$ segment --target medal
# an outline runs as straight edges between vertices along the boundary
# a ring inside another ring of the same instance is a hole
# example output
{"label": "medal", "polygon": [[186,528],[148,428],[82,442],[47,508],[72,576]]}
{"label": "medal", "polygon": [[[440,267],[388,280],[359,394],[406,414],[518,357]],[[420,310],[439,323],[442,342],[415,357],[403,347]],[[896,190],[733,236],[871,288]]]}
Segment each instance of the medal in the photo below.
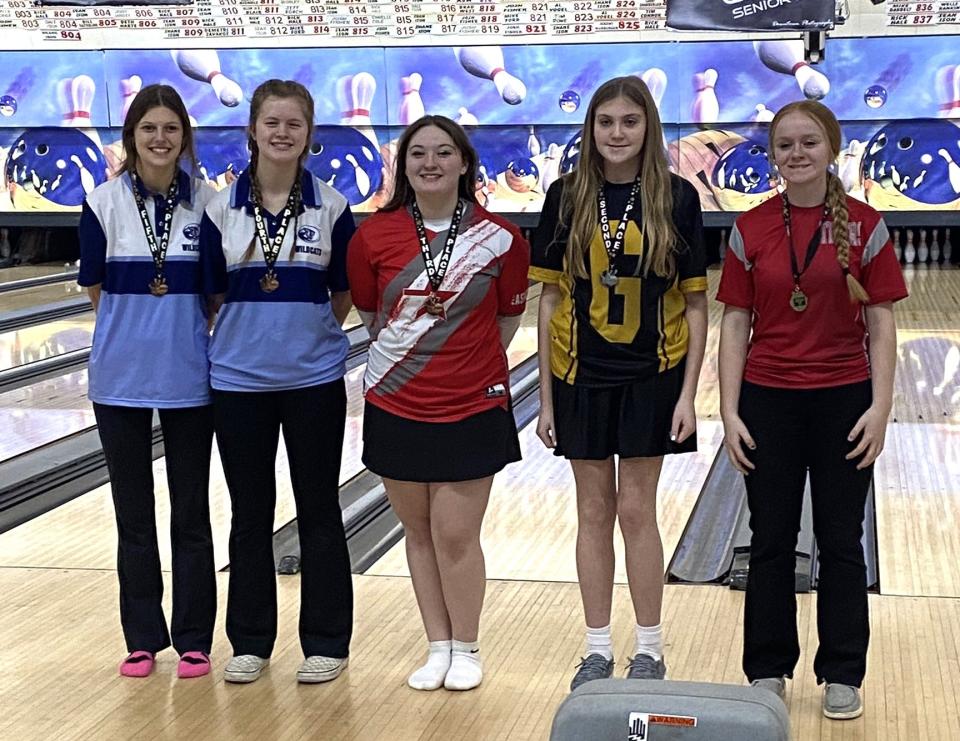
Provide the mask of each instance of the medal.
{"label": "medal", "polygon": [[152,256],[155,268],[155,278],[147,285],[152,296],[161,297],[168,293],[169,287],[163,274],[166,254],[169,241],[170,228],[177,200],[178,178],[176,173],[165,196],[163,217],[161,226],[162,230],[158,244],[144,200],[140,192],[138,177],[135,171],[131,172],[132,188],[145,237]]}
{"label": "medal", "polygon": [[426,312],[433,316],[445,318],[445,312],[442,301],[437,294],[432,293],[426,298],[425,307]]}
{"label": "medal", "polygon": [[464,210],[464,202],[458,200],[444,244],[436,263],[433,258],[422,215],[415,200],[411,205],[412,213],[427,277],[431,289],[424,303],[424,308],[427,313],[442,320],[446,318],[445,308],[438,294],[448,267],[450,259],[458,234]]}
{"label": "medal", "polygon": [[781,194],[784,225],[788,238],[788,245],[794,286],[789,299],[790,306],[794,311],[799,313],[805,311],[809,303],[808,297],[802,290],[800,284],[801,277],[809,267],[815,256],[822,239],[822,226],[828,215],[826,204],[820,221],[815,229],[807,248],[804,264],[802,270],[798,266],[792,232],[791,213],[790,205],[785,193]]}
{"label": "medal", "polygon": [[791,294],[790,303],[793,310],[797,312],[802,312],[807,308],[808,300],[806,294],[800,290],[799,286],[795,286]]}
{"label": "medal", "polygon": [[602,183],[599,188],[597,197],[601,235],[610,266],[600,274],[600,283],[609,288],[615,287],[619,282],[615,261],[622,251],[628,222],[628,216],[633,209],[640,191],[640,180],[639,173],[633,184],[622,216],[619,221],[615,235],[611,236],[605,196]]}
{"label": "medal", "polygon": [[261,288],[264,292],[269,293],[276,291],[279,286],[279,281],[276,276],[272,271],[270,271],[262,277],[259,282]]}
{"label": "medal", "polygon": [[166,295],[168,291],[168,286],[163,277],[157,276],[149,285],[149,289],[152,295],[159,297]]}
{"label": "medal", "polygon": [[261,290],[267,293],[272,293],[278,289],[280,284],[274,268],[292,215],[299,210],[300,198],[300,183],[298,179],[291,189],[285,205],[274,238],[270,239],[260,203],[254,202],[254,217],[257,241],[260,245],[267,271],[265,275],[261,277],[259,283]]}
{"label": "medal", "polygon": [[600,278],[602,285],[609,287],[613,287],[617,285],[619,281],[619,279],[615,272],[611,269],[602,271]]}

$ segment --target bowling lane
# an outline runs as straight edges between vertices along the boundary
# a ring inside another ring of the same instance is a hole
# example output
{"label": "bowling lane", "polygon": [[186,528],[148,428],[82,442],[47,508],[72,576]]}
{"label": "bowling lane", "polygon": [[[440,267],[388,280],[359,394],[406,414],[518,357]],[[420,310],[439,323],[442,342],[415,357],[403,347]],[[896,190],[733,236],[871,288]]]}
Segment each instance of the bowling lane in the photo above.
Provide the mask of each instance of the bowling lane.
{"label": "bowling lane", "polygon": [[43,308],[48,309],[67,300],[75,300],[86,295],[86,290],[77,285],[75,281],[66,281],[64,282],[16,290],[0,294],[0,321],[4,318],[6,314],[20,311]]}
{"label": "bowling lane", "polygon": [[0,371],[9,369],[48,359],[66,353],[89,348],[91,344],[95,321],[95,314],[91,311],[77,316],[22,328],[0,334]]}
{"label": "bowling lane", "polygon": [[59,263],[44,263],[46,264],[26,265],[22,265],[6,268],[0,268],[0,283],[4,283],[26,279],[58,274],[77,269],[74,265]]}
{"label": "bowling lane", "polygon": [[[0,567],[26,567],[114,569],[116,556],[116,539],[109,485],[104,485],[0,536]],[[344,446],[341,461],[341,484],[362,470],[362,380],[364,365],[349,371],[346,377],[348,404]],[[211,471],[211,516],[217,567],[221,568],[229,562],[227,544],[230,522],[229,499],[218,455],[214,450]],[[535,352],[536,336],[537,289],[522,319],[522,325],[509,349],[512,366]],[[282,443],[277,458],[278,498],[274,525],[277,530],[295,517],[295,509],[289,483],[289,469]],[[153,462],[157,508],[158,532],[169,533],[169,496],[166,483],[165,458]],[[160,537],[162,563],[167,571],[170,567],[169,538]]]}

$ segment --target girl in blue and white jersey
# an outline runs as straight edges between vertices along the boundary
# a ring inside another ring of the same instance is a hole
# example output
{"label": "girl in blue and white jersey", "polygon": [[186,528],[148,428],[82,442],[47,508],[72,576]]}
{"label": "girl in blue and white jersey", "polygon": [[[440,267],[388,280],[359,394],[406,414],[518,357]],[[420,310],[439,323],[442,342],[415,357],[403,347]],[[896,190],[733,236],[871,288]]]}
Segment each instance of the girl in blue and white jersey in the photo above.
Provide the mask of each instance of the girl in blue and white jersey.
{"label": "girl in blue and white jersey", "polygon": [[247,141],[252,154],[249,168],[209,203],[200,229],[204,289],[218,315],[210,347],[211,373],[218,444],[232,503],[229,588],[226,627],[235,654],[224,671],[227,682],[252,682],[259,678],[272,653],[277,633],[277,603],[272,540],[276,494],[275,463],[279,434],[283,431],[298,519],[302,567],[300,637],[305,659],[296,676],[300,682],[311,683],[333,680],[346,666],[352,627],[352,587],[349,560],[338,497],[339,474],[346,410],[344,376],[348,342],[340,326],[351,307],[345,265],[346,246],[355,229],[346,198],[303,169],[312,139],[314,104],[307,89],[293,81],[268,80],[257,88],[252,99]]}
{"label": "girl in blue and white jersey", "polygon": [[[208,486],[213,427],[209,382],[207,319],[201,289],[198,249],[201,216],[214,191],[180,168],[183,162],[197,169],[189,117],[179,94],[167,85],[150,85],[141,90],[130,106],[121,133],[126,157],[119,176],[96,188],[84,201],[79,229],[81,260],[78,282],[87,288],[97,316],[89,364],[89,391],[109,472],[118,530],[118,567],[121,622],[129,654],[119,667],[121,675],[141,678],[151,674],[157,652],[172,644],[179,654],[178,676],[193,677],[207,674],[216,608],[216,589],[208,497]],[[173,613],[169,632],[161,604],[163,588],[156,530],[152,460],[154,409],[158,410],[163,433],[170,498],[173,571]]]}

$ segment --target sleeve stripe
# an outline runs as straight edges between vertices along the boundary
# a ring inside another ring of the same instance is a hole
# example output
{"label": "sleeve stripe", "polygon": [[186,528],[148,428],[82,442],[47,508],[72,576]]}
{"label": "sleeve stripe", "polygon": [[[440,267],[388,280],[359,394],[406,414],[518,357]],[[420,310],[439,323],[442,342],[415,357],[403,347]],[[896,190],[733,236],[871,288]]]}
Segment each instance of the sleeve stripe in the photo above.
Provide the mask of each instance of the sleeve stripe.
{"label": "sleeve stripe", "polygon": [[744,266],[746,270],[752,270],[752,264],[746,259],[744,242],[737,223],[735,223],[731,231],[728,243],[728,251],[733,253]]}
{"label": "sleeve stripe", "polygon": [[529,279],[533,281],[554,284],[559,284],[563,276],[563,272],[535,266],[531,266],[528,273]]}
{"label": "sleeve stripe", "polygon": [[871,234],[869,239],[865,245],[861,259],[861,266],[865,266],[874,259],[889,240],[889,233],[884,221],[880,219]]}
{"label": "sleeve stripe", "polygon": [[687,279],[680,282],[679,288],[682,293],[691,293],[695,292],[706,291],[708,287],[708,283],[706,277],[698,277],[700,276]]}

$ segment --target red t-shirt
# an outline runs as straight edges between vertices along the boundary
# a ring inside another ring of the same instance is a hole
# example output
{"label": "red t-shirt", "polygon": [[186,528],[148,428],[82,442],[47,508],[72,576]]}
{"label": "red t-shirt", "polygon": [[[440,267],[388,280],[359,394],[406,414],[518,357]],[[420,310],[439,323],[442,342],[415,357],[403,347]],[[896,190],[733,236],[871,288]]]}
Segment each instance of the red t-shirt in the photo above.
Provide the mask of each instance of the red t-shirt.
{"label": "red t-shirt", "polygon": [[[507,357],[501,344],[497,316],[519,315],[525,309],[530,247],[513,224],[471,203],[465,210],[458,236],[439,293],[446,317],[433,316],[424,309],[430,287],[413,219],[408,209],[381,212],[364,221],[349,244],[347,257],[348,275],[354,304],[361,311],[376,312],[375,340],[371,345],[364,379],[365,399],[387,412],[415,420],[438,422],[454,422],[496,407],[507,408],[509,398]],[[427,226],[434,261],[444,246],[447,232],[432,232]]]}
{"label": "red t-shirt", "polygon": [[[745,380],[763,386],[799,388],[820,388],[858,382],[870,377],[867,337],[863,305],[851,301],[832,239],[832,221],[824,222],[820,246],[811,264],[800,278],[800,287],[809,299],[805,312],[792,309],[790,299],[794,287],[789,253],[790,245],[784,225],[780,197],[774,197],[738,217],[731,234],[717,298],[725,304],[752,310],[752,330],[744,375]],[[870,305],[899,300],[909,295],[882,216],[864,203],[848,197],[850,247],[849,268],[870,296]],[[810,241],[823,215],[823,206],[805,208],[793,206],[791,212],[798,269],[802,269]]]}

